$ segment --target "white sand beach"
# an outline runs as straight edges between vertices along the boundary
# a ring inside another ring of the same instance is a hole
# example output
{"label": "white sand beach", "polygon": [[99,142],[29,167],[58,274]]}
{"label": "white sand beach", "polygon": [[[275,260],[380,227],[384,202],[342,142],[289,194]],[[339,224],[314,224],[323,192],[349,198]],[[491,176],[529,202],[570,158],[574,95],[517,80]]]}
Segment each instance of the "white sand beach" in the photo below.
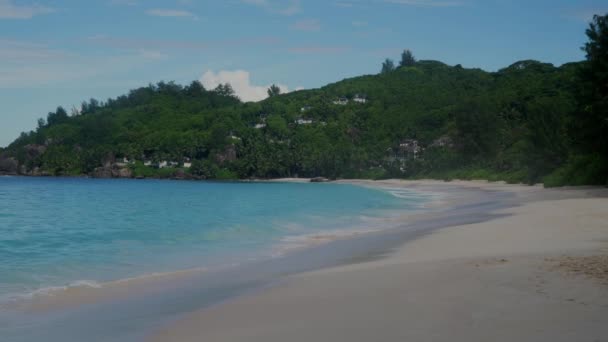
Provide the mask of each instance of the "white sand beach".
{"label": "white sand beach", "polygon": [[[483,182],[391,181],[376,182],[358,181],[353,183],[369,186],[396,186],[410,188],[474,187],[495,191],[510,191],[520,205],[497,212],[500,216],[485,222],[444,228],[406,243],[384,258],[296,275],[260,292],[192,313],[172,324],[163,327],[149,337],[149,341],[265,341],[550,341],[608,341],[608,190],[591,188],[553,189]],[[457,201],[457,195],[446,200]]]}

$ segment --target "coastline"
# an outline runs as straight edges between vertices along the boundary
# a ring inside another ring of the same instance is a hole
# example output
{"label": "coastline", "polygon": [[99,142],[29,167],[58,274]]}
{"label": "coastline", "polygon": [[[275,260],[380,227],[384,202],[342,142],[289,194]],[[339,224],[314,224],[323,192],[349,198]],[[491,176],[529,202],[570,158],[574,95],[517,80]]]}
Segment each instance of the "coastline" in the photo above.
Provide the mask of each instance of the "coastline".
{"label": "coastline", "polygon": [[[315,323],[314,317],[318,316],[330,322],[338,317],[349,319],[358,306],[373,306],[388,300],[381,308],[377,308],[375,321],[380,325],[390,321],[390,317],[401,315],[400,308],[383,310],[401,296],[397,293],[385,292],[392,282],[405,288],[412,276],[410,271],[403,272],[403,267],[419,269],[420,274],[446,263],[446,274],[461,268],[452,264],[452,259],[443,260],[451,248],[449,243],[444,243],[436,254],[433,245],[422,248],[435,258],[442,255],[442,259],[418,261],[409,254],[403,256],[402,251],[453,229],[495,222],[519,215],[515,211],[540,201],[607,196],[607,189],[587,188],[565,189],[544,189],[539,186],[507,185],[503,183],[388,180],[384,181],[346,180],[334,182],[406,193],[417,192],[431,195],[432,201],[421,201],[424,210],[381,216],[390,229],[364,231],[341,236],[328,230],[310,235],[304,247],[291,249],[275,258],[248,263],[220,270],[197,269],[150,275],[90,286],[70,288],[38,298],[17,309],[19,316],[5,316],[0,307],[0,334],[24,342],[52,338],[59,340],[128,341],[198,340],[201,335],[207,340],[295,340],[292,335],[303,334],[303,339],[332,340],[350,339],[357,341],[357,336],[325,335],[307,335],[290,326],[293,322],[310,320],[310,327],[323,327],[323,322]],[[350,298],[347,304],[326,308],[317,298],[324,298],[330,303],[333,299]],[[276,324],[271,322],[272,314],[278,314],[278,320],[287,319],[283,324],[286,330],[274,336]],[[226,320],[210,327],[199,321],[206,314]],[[366,340],[393,340],[402,337],[393,335],[395,329]],[[267,309],[284,302],[293,304],[276,312]],[[502,258],[487,257],[490,261],[480,262],[503,265]],[[376,288],[383,289],[371,298],[365,298]],[[236,331],[228,322],[236,323],[244,329]],[[340,333],[332,327],[326,327],[326,333]],[[351,274],[354,280],[342,279],[343,274]],[[576,265],[577,260],[564,260],[565,264]],[[306,312],[313,317],[292,317]],[[363,287],[352,293],[355,282]],[[248,312],[259,321],[241,315]],[[303,181],[282,179],[274,181],[284,182]],[[466,254],[473,249],[464,243]],[[448,285],[452,279],[440,279]],[[347,327],[335,326],[340,332]],[[353,325],[367,326],[362,321]]]}
{"label": "coastline", "polygon": [[537,186],[522,186],[483,182],[391,181],[338,181],[365,186],[405,186],[413,189],[440,188],[447,193],[442,207],[457,206],[455,213],[468,210],[458,197],[458,189],[477,189],[489,193],[506,193],[511,195],[494,208],[475,206],[472,210],[489,210],[487,218],[453,226],[454,216],[447,214],[445,228],[428,231],[405,240],[381,256],[292,275],[263,291],[234,299],[220,305],[196,311],[162,327],[148,337],[148,341],[308,341],[312,340],[385,341],[405,340],[432,341],[488,340],[501,341],[537,341],[606,340],[605,318],[608,313],[608,199],[607,189],[587,188],[544,189]]}
{"label": "coastline", "polygon": [[[330,221],[321,226],[322,230],[296,241],[296,248],[290,247],[275,257],[253,261],[247,260],[223,268],[203,269],[187,269],[164,273],[149,273],[138,276],[105,281],[91,280],[78,280],[65,285],[46,287],[16,300],[0,304],[0,334],[10,340],[21,341],[37,341],[43,339],[105,341],[138,341],[158,327],[166,325],[180,318],[185,314],[259,291],[283,280],[285,276],[335,266],[379,258],[398,241],[409,238],[410,232],[405,232],[399,227],[392,229],[399,221],[400,217],[394,217],[395,211],[403,215],[402,209],[380,206],[381,216],[360,216],[371,219],[363,224],[373,229],[360,229],[359,225],[348,228],[349,234],[342,234],[334,229]],[[412,221],[412,236],[419,234],[430,228],[424,225],[419,226]],[[327,185],[311,185],[316,188],[323,188]],[[285,241],[279,241],[283,247]]]}

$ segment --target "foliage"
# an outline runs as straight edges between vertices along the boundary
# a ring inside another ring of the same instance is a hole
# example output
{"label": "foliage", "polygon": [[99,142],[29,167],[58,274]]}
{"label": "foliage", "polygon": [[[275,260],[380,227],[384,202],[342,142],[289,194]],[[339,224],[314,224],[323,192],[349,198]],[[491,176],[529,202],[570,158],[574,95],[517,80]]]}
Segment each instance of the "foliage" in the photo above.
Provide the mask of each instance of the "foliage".
{"label": "foliage", "polygon": [[393,61],[393,60],[387,58],[383,63],[382,66],[381,70],[381,74],[386,74],[391,72],[395,70],[395,65]]}
{"label": "foliage", "polygon": [[401,56],[400,67],[407,67],[414,66],[416,62],[416,60],[412,52],[408,49],[404,50]]}
{"label": "foliage", "polygon": [[[567,184],[606,184],[608,171],[606,140],[608,136],[606,111],[608,75],[606,17],[596,17],[588,30],[589,42],[585,47],[589,61],[556,66],[531,60],[520,61],[496,72],[452,66],[436,61],[417,61],[407,49],[397,70],[392,60],[384,60],[381,74],[351,78],[321,88],[282,94],[275,84],[269,90],[269,99],[256,103],[241,103],[228,83],[208,91],[197,80],[186,86],[163,82],[132,90],[127,94],[104,102],[93,99],[83,102],[81,111],[74,111],[70,117],[62,107],[39,121],[36,131],[24,133],[1,153],[16,158],[29,172],[35,168],[54,174],[89,174],[113,160],[126,158],[134,162],[129,166],[135,177],[172,177],[185,173],[194,178],[207,179],[264,178],[280,177],[379,178],[395,177],[454,179],[478,178],[531,183],[543,182],[551,186]],[[150,165],[165,161],[180,165],[190,159],[191,168],[157,168]]]}
{"label": "foliage", "polygon": [[269,97],[271,97],[275,96],[280,95],[281,91],[281,90],[277,85],[273,84],[268,88],[267,93]]}

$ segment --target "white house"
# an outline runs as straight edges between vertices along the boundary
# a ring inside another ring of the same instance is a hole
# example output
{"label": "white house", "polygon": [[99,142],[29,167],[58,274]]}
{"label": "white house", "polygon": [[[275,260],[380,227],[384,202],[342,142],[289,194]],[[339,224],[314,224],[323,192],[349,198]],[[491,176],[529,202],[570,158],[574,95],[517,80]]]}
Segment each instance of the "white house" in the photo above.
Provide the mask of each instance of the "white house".
{"label": "white house", "polygon": [[257,129],[261,129],[266,127],[266,123],[258,123],[254,125],[254,128]]}
{"label": "white house", "polygon": [[191,168],[192,164],[191,162],[184,162],[183,165],[184,168]]}
{"label": "white house", "polygon": [[332,102],[333,104],[338,105],[347,105],[349,101],[347,98],[343,97],[340,98],[333,101]]}
{"label": "white house", "polygon": [[357,94],[356,94],[353,99],[354,102],[358,103],[363,104],[367,103],[367,97],[365,95]]}
{"label": "white house", "polygon": [[306,105],[306,106],[301,107],[300,111],[303,112],[304,112],[308,111],[312,109],[312,106],[310,106]]}
{"label": "white house", "polygon": [[158,163],[158,167],[160,168],[164,168],[168,167],[168,162],[166,161],[161,161]]}
{"label": "white house", "polygon": [[148,161],[144,161],[144,166],[152,166],[152,161],[146,160]]}
{"label": "white house", "polygon": [[312,119],[308,119],[300,118],[296,120],[296,123],[300,125],[308,125],[313,123],[313,121]]}
{"label": "white house", "polygon": [[422,151],[422,147],[420,146],[418,141],[414,139],[408,139],[401,141],[399,145],[400,152],[405,155],[411,155],[415,159],[417,158],[419,153]]}

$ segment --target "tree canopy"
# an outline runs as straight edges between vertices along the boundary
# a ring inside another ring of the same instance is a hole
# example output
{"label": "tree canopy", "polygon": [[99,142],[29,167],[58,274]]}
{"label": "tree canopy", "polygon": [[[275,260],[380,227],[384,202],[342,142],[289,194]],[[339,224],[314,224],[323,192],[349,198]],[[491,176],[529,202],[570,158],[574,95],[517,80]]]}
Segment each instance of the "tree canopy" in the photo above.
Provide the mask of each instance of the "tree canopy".
{"label": "tree canopy", "polygon": [[112,175],[126,167],[131,172],[119,173],[135,177],[156,177],[233,178],[307,176],[377,178],[390,177],[479,178],[551,185],[576,184],[606,184],[608,180],[607,143],[608,40],[606,17],[596,16],[587,31],[586,61],[557,66],[532,60],[519,61],[494,73],[426,60],[416,61],[410,51],[405,51],[398,69],[390,58],[384,61],[380,75],[368,75],[343,80],[321,88],[282,94],[276,84],[268,89],[269,99],[255,103],[242,103],[228,83],[207,91],[197,80],[186,86],[167,81],[132,90],[127,94],[105,101],[90,99],[70,115],[61,106],[40,120],[34,131],[24,133],[0,153],[6,165],[18,164],[22,174],[83,175]]}
{"label": "tree canopy", "polygon": [[415,65],[416,61],[416,60],[412,52],[408,49],[404,50],[401,56],[400,67],[406,67]]}
{"label": "tree canopy", "polygon": [[281,91],[281,89],[276,85],[274,84],[270,86],[267,91],[268,96],[271,97],[275,96],[280,95]]}

